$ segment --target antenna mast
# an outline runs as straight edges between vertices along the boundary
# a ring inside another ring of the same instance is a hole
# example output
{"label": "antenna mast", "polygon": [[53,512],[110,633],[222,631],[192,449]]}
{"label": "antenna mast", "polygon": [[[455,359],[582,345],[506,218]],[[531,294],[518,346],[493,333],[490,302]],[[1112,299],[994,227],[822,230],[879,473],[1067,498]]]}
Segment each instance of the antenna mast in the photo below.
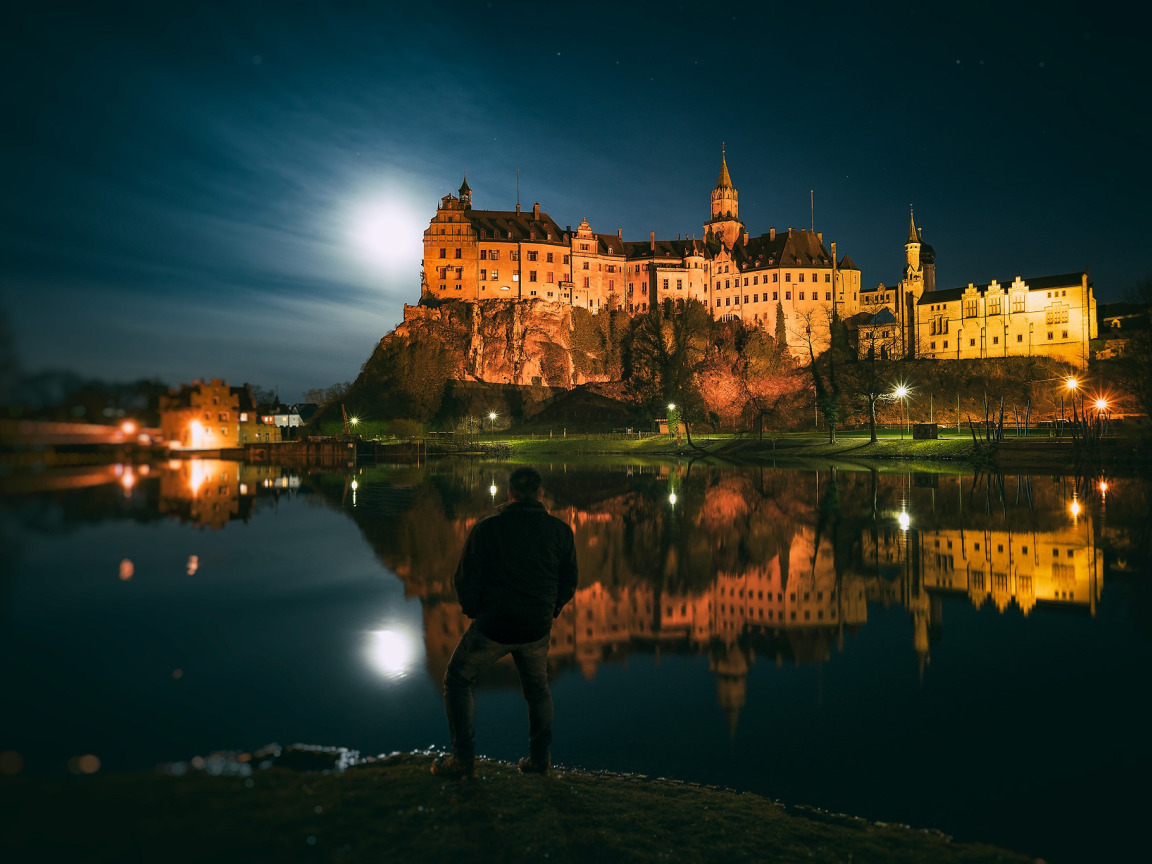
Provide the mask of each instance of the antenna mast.
{"label": "antenna mast", "polygon": [[814,227],[814,190],[810,190],[810,200],[811,222],[811,232],[815,234]]}

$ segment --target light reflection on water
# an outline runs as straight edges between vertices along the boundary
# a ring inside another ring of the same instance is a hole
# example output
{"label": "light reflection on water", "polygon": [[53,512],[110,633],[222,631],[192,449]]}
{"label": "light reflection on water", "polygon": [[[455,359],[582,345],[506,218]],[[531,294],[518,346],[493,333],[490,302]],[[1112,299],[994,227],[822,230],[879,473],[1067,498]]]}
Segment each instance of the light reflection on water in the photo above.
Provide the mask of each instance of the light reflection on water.
{"label": "light reflection on water", "polygon": [[[926,825],[1060,859],[1091,846],[1102,825],[1121,841],[1126,822],[1121,772],[1152,766],[1141,720],[1150,705],[1138,671],[1149,661],[1148,484],[1125,478],[875,474],[866,471],[742,469],[679,465],[580,466],[544,464],[550,510],[574,527],[582,585],[554,627],[550,654],[557,705],[556,758],[562,762],[718,783],[881,819]],[[466,533],[497,504],[506,466],[448,462],[331,475],[201,459],[163,464],[45,475],[22,497],[0,498],[0,527],[16,541],[5,555],[0,646],[4,717],[12,718],[0,751],[19,753],[27,772],[55,771],[83,754],[98,755],[104,770],[143,767],[221,748],[250,749],[274,739],[345,745],[368,753],[447,743],[438,683],[466,622],[450,581]],[[513,669],[496,668],[477,697],[479,748],[503,759],[521,755],[526,721]],[[1072,800],[1080,819],[1056,819]]]}

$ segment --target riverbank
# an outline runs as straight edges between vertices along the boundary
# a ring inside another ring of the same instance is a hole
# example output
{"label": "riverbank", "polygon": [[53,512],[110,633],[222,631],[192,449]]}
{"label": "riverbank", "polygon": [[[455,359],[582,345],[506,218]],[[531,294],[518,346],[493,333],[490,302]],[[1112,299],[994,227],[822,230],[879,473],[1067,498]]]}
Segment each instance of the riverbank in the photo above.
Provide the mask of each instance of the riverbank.
{"label": "riverbank", "polygon": [[1139,438],[1111,438],[1090,447],[1080,446],[1067,436],[1060,439],[1043,436],[1024,438],[1011,437],[999,442],[972,439],[971,435],[952,434],[938,439],[918,440],[883,434],[873,443],[865,431],[838,434],[836,443],[829,444],[825,433],[801,433],[759,438],[735,435],[695,435],[691,446],[685,437],[678,441],[666,435],[628,436],[568,435],[564,437],[509,436],[463,447],[444,442],[429,445],[427,455],[480,455],[523,462],[553,456],[571,457],[624,456],[664,459],[704,459],[748,465],[819,461],[888,469],[937,471],[971,470],[1087,472],[1104,469],[1126,472],[1149,466],[1152,452]]}
{"label": "riverbank", "polygon": [[937,831],[880,823],[808,808],[789,807],[756,795],[642,776],[560,769],[547,778],[520,775],[512,765],[482,759],[473,781],[445,781],[430,774],[431,754],[398,754],[343,771],[297,771],[282,767],[254,771],[250,776],[213,776],[197,771],[183,775],[99,775],[52,781],[5,777],[0,783],[0,848],[6,861],[88,860],[164,862],[217,861],[484,861],[613,862],[620,861],[931,862],[1029,862],[1030,857],[983,844],[959,843]]}

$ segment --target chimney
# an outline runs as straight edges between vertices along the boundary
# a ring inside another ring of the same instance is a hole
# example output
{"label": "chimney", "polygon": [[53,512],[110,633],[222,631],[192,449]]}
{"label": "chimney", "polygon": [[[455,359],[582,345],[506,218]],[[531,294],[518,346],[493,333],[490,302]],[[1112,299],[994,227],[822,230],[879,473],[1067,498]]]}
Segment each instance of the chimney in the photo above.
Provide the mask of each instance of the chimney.
{"label": "chimney", "polygon": [[618,228],[618,239],[622,239],[622,228]]}
{"label": "chimney", "polygon": [[518,215],[521,211],[521,210],[519,202],[517,202],[516,207],[516,211],[515,211]]}
{"label": "chimney", "polygon": [[533,216],[534,220],[538,220],[540,213],[540,207],[539,202],[535,202],[533,208]]}
{"label": "chimney", "polygon": [[790,226],[788,229],[788,232],[789,238],[792,234],[793,228]]}
{"label": "chimney", "polygon": [[775,239],[776,229],[773,227],[771,227],[769,233],[769,238],[771,242]]}
{"label": "chimney", "polygon": [[650,250],[655,252],[655,232],[651,230],[650,235]]}

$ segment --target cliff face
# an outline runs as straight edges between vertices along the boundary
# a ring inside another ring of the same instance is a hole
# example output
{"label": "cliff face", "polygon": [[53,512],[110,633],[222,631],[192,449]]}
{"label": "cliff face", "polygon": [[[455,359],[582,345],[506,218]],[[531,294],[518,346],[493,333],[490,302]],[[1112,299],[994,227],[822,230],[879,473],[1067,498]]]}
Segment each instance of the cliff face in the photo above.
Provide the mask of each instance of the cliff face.
{"label": "cliff face", "polygon": [[391,342],[435,341],[445,348],[452,368],[449,375],[452,379],[524,385],[540,384],[568,388],[590,382],[607,381],[609,377],[592,371],[597,364],[589,361],[588,352],[578,349],[573,307],[532,299],[517,301],[483,301],[479,303],[447,303],[437,306],[404,306],[404,321],[381,341],[382,347]]}

